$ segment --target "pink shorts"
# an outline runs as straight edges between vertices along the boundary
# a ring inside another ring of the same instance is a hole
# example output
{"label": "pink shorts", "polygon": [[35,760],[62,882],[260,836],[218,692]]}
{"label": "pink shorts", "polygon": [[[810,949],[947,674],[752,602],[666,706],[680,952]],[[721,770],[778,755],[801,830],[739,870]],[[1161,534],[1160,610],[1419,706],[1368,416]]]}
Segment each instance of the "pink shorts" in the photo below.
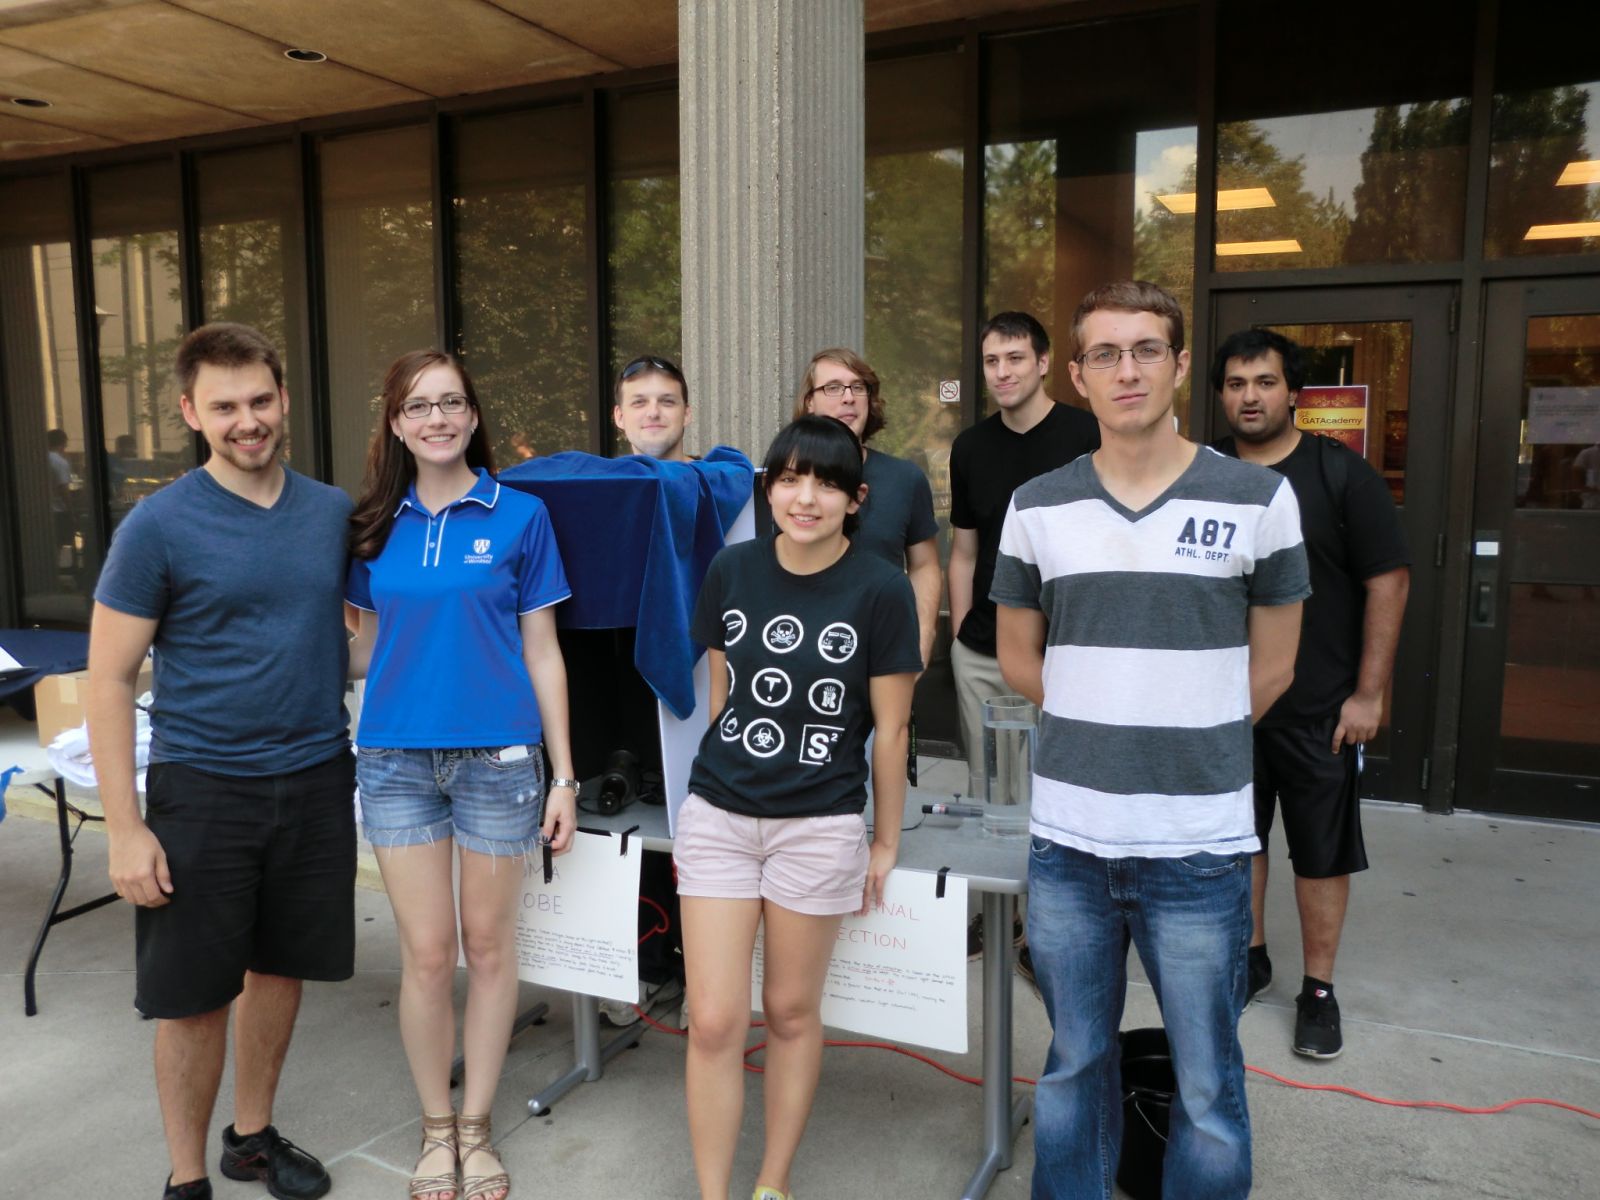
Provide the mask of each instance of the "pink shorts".
{"label": "pink shorts", "polygon": [[869,855],[863,814],[786,818],[758,818],[726,811],[691,793],[677,814],[674,854],[680,896],[737,899],[764,899],[796,912],[812,915],[837,915],[854,912],[861,908]]}

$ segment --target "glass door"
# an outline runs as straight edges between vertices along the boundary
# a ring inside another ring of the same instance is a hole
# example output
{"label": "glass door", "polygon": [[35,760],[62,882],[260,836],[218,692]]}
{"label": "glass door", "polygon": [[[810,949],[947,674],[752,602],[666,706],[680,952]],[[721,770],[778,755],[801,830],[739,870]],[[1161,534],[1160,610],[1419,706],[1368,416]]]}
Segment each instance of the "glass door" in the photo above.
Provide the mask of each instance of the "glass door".
{"label": "glass door", "polygon": [[[1308,348],[1308,387],[1331,389],[1319,396],[1348,428],[1347,444],[1353,443],[1387,482],[1399,509],[1412,557],[1410,594],[1382,728],[1367,748],[1362,795],[1399,801],[1421,802],[1430,783],[1427,746],[1432,735],[1437,634],[1436,615],[1446,463],[1443,454],[1451,362],[1453,287],[1362,288],[1221,295],[1216,302],[1216,344],[1243,327],[1269,327]],[[1211,397],[1209,437],[1228,433],[1219,402]],[[1195,366],[1199,380],[1208,376],[1208,363]],[[1302,394],[1301,409],[1307,410],[1310,397]]]}
{"label": "glass door", "polygon": [[1477,465],[1457,804],[1466,807],[1590,821],[1600,820],[1600,277],[1490,284],[1484,345],[1483,406]]}

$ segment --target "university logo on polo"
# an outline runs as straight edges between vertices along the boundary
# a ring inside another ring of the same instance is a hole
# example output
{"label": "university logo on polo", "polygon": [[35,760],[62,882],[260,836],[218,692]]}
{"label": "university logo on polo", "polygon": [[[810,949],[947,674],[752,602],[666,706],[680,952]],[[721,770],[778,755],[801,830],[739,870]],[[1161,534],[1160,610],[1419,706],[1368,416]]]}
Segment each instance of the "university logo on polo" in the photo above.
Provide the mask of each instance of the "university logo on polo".
{"label": "university logo on polo", "polygon": [[465,555],[463,560],[464,564],[488,564],[492,563],[493,556],[490,552],[491,538],[477,538],[472,543],[471,552]]}
{"label": "university logo on polo", "polygon": [[1178,557],[1217,562],[1227,562],[1231,557],[1232,542],[1238,528],[1236,523],[1212,518],[1198,518],[1190,516],[1177,536],[1174,553]]}

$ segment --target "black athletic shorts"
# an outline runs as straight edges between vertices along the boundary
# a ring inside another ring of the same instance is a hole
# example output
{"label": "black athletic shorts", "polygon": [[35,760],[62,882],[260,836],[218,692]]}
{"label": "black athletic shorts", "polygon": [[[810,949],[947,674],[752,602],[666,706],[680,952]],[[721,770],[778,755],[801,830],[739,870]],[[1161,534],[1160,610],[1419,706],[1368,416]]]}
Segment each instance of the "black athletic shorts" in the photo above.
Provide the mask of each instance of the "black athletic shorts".
{"label": "black athletic shorts", "polygon": [[1295,875],[1307,878],[1327,878],[1360,872],[1368,867],[1360,823],[1358,749],[1346,743],[1338,755],[1331,750],[1337,715],[1308,722],[1254,729],[1254,796],[1257,834],[1265,851],[1273,821],[1275,801],[1281,806],[1285,832]]}
{"label": "black athletic shorts", "polygon": [[136,1008],[147,1016],[170,1019],[199,1015],[225,1006],[242,992],[245,970],[306,980],[339,981],[353,975],[356,847],[354,812],[354,756],[344,751],[320,764],[282,775],[245,777],[217,774],[179,763],[154,763],[147,775],[146,821],[166,853],[173,889],[167,906],[136,909]]}

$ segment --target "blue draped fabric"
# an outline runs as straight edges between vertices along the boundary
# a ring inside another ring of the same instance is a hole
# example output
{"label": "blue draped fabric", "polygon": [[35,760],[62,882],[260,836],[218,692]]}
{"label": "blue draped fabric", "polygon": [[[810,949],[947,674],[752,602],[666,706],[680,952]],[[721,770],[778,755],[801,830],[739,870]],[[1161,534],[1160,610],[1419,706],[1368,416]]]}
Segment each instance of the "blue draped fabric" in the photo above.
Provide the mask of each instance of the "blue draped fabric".
{"label": "blue draped fabric", "polygon": [[544,502],[552,520],[573,597],[556,609],[560,627],[581,629],[636,628],[635,666],[658,697],[682,720],[694,710],[692,671],[704,649],[689,640],[688,626],[705,571],[752,492],[755,468],[741,452],[719,445],[697,462],[664,462],[639,455],[609,460],[581,452],[565,452],[520,463],[497,476],[502,483],[534,494]]}

